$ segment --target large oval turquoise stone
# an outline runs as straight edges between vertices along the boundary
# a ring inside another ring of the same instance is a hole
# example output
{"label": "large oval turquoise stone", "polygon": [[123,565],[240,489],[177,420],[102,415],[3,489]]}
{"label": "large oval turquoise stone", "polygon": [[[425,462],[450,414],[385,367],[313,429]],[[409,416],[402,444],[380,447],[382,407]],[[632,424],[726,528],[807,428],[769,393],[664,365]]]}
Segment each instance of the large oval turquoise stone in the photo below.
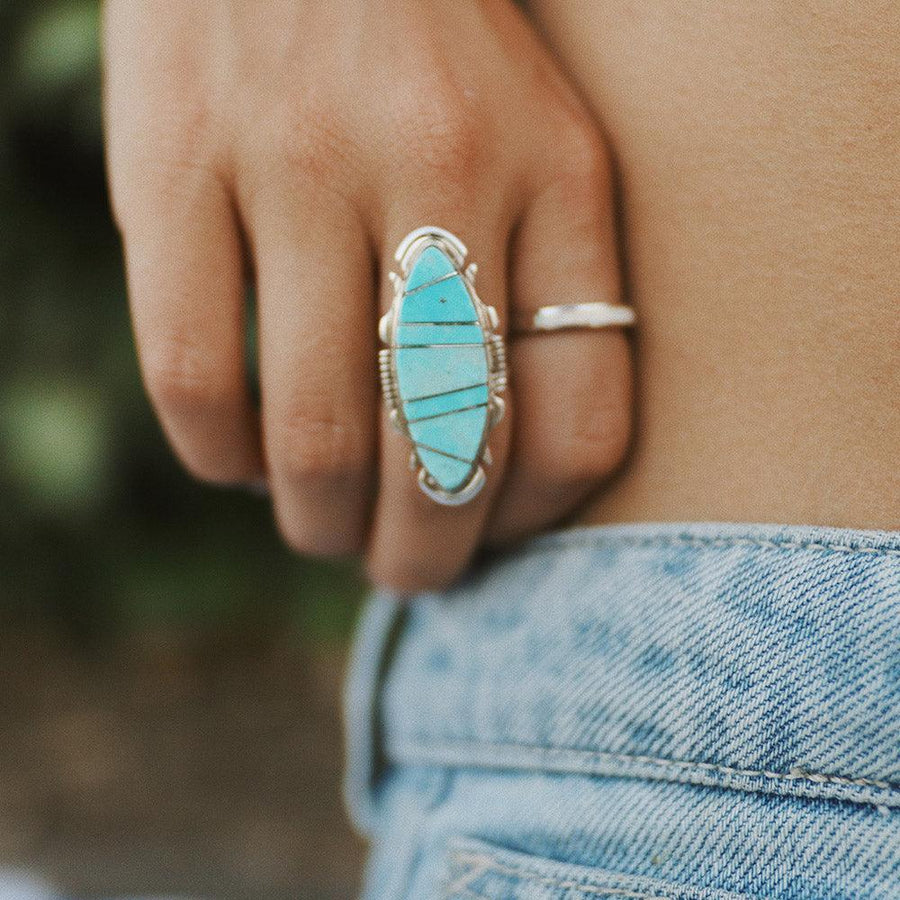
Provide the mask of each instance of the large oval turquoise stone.
{"label": "large oval turquoise stone", "polygon": [[423,250],[410,271],[399,308],[394,347],[396,376],[403,415],[421,463],[442,489],[451,492],[458,490],[468,481],[476,465],[488,419],[488,360],[485,339],[472,298],[459,271],[443,251],[432,245]]}

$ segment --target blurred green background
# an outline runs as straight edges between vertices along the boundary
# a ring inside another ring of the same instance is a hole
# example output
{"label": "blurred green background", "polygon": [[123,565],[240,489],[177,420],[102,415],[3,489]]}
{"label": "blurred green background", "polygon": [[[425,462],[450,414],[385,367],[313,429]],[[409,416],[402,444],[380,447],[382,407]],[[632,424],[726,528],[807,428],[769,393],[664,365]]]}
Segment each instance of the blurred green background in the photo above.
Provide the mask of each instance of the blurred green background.
{"label": "blurred green background", "polygon": [[0,594],[8,617],[50,616],[83,637],[158,621],[200,627],[249,622],[297,626],[298,634],[311,639],[344,637],[363,587],[352,569],[294,559],[278,542],[266,501],[235,491],[218,490],[192,483],[178,467],[164,443],[141,388],[128,321],[118,240],[109,218],[104,184],[98,38],[99,3],[89,0],[0,0],[0,292]]}
{"label": "blurred green background", "polygon": [[352,896],[362,855],[339,806],[340,746],[338,695],[349,629],[364,588],[355,568],[298,559],[281,546],[266,501],[239,490],[218,490],[192,483],[167,449],[141,388],[128,318],[118,237],[110,221],[104,182],[99,62],[99,3],[92,0],[0,0],[0,626],[0,867],[17,865],[43,874],[71,896],[96,897],[164,891],[199,897],[334,898]]}

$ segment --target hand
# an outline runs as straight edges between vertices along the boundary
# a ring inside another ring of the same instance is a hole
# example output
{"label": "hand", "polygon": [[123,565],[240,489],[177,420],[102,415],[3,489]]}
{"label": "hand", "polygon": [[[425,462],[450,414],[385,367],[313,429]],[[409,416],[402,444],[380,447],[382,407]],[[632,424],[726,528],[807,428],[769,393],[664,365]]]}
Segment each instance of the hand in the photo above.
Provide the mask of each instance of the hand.
{"label": "hand", "polygon": [[[132,312],[143,375],[163,427],[185,466],[200,479],[223,483],[267,481],[281,533],[293,548],[312,555],[364,552],[372,580],[404,592],[443,585],[459,574],[480,542],[513,540],[556,521],[574,508],[619,463],[628,442],[631,381],[627,343],[619,331],[558,333],[509,339],[508,416],[490,438],[494,463],[480,497],[461,508],[441,508],[422,494],[407,467],[410,444],[388,427],[378,392],[376,321],[392,299],[387,277],[397,243],[416,226],[438,225],[462,237],[479,269],[478,294],[506,320],[510,302],[523,311],[552,303],[619,298],[609,158],[598,131],[521,15],[508,0],[219,0],[213,3],[173,3],[162,0],[107,0],[105,22],[108,149],[112,202],[125,247]],[[245,356],[245,285],[253,277],[257,291],[261,411],[248,392]]]}

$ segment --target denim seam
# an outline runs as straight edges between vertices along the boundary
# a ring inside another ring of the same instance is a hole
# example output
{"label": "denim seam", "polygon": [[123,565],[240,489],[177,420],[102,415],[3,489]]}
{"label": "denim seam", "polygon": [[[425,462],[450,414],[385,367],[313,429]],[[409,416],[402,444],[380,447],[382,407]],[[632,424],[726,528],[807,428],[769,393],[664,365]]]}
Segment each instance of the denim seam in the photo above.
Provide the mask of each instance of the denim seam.
{"label": "denim seam", "polygon": [[634,900],[665,900],[672,895],[664,891],[651,893],[631,891],[623,888],[603,887],[584,884],[570,879],[554,878],[524,866],[519,866],[508,863],[503,863],[487,854],[476,855],[465,851],[451,851],[451,856],[457,864],[467,867],[473,875],[489,872],[521,878],[525,878],[549,886],[576,890],[584,894],[592,894],[596,896],[611,896],[627,898]]}
{"label": "denim seam", "polygon": [[[616,889],[590,889],[580,885],[576,888],[581,895],[589,891],[595,895],[611,897],[621,897],[627,900],[670,900],[670,898],[641,893],[637,893]],[[462,891],[457,891],[450,894],[444,894],[444,898],[451,898],[451,900],[494,900],[485,894],[477,893],[470,888],[466,888]],[[541,882],[553,887],[569,888],[571,886],[566,883],[535,876],[530,873],[523,873],[528,880]]]}
{"label": "denim seam", "polygon": [[492,900],[483,894],[474,892],[471,888],[465,888],[460,890],[449,890],[442,893],[442,898],[454,900]]}
{"label": "denim seam", "polygon": [[789,550],[814,551],[830,553],[865,554],[875,556],[900,558],[900,549],[892,548],[858,546],[810,541],[806,542],[790,540],[742,538],[708,538],[697,536],[657,536],[653,537],[607,536],[602,535],[570,537],[560,535],[545,537],[538,546],[524,547],[518,552],[523,556],[570,548],[594,548],[619,544],[635,547],[674,546],[686,546],[700,549],[746,547],[760,549],[784,551]]}
{"label": "denim seam", "polygon": [[[553,756],[585,762],[629,765],[638,764],[660,770],[661,775],[679,773],[689,776],[694,772],[699,779],[706,773],[727,778],[758,778],[778,784],[782,783],[819,789],[833,787],[836,791],[813,795],[890,807],[900,807],[900,786],[885,781],[815,773],[797,770],[786,773],[763,770],[745,769],[710,763],[682,761],[635,754],[627,754],[562,747],[543,747],[535,745],[481,741],[429,741],[425,744],[419,739],[394,739],[388,749],[391,754],[400,757],[431,757],[431,761],[442,764],[460,764],[459,760],[475,750],[489,751],[500,756],[506,751],[522,751],[544,757],[543,765],[535,764],[536,769],[546,768],[546,757]],[[849,796],[840,789],[869,789],[864,797]],[[744,785],[722,784],[718,786],[753,790]],[[504,766],[501,758],[495,768],[522,768],[514,765]],[[443,747],[453,762],[440,754]],[[870,796],[873,790],[889,796]],[[629,773],[617,773],[627,778]]]}

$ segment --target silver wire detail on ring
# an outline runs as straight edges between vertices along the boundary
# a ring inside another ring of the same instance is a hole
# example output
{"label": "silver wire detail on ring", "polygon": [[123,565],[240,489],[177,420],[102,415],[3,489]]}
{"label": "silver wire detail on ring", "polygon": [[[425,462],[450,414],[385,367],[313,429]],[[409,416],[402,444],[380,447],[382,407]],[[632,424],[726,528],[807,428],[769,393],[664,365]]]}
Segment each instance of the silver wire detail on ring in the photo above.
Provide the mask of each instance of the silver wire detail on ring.
{"label": "silver wire detail on ring", "polygon": [[483,466],[492,462],[486,439],[502,418],[506,407],[500,396],[507,384],[505,345],[498,330],[498,312],[481,301],[475,289],[476,264],[466,265],[467,248],[453,233],[429,225],[411,232],[400,244],[395,257],[400,266],[400,273],[388,273],[393,285],[393,302],[379,323],[379,338],[387,346],[378,353],[382,391],[392,426],[413,443],[409,468],[418,471],[418,485],[429,498],[442,505],[459,506],[474,498],[487,482]]}
{"label": "silver wire detail on ring", "polygon": [[512,331],[519,333],[529,333],[578,328],[598,329],[612,327],[626,327],[634,325],[636,321],[635,311],[630,307],[602,302],[589,302],[587,303],[566,304],[541,307],[532,314],[513,317]]}

